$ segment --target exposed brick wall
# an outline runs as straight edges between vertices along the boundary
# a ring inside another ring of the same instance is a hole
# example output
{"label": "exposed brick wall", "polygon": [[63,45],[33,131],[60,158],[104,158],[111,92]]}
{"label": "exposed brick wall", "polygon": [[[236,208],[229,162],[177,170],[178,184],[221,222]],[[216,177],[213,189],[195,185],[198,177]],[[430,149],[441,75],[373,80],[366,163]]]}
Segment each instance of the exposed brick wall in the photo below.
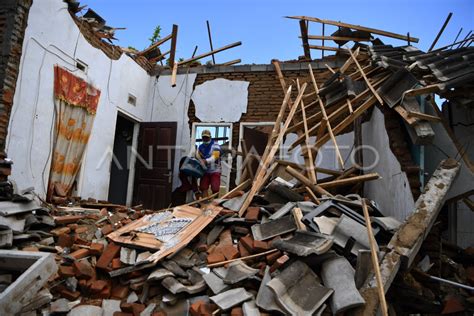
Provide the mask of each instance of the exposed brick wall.
{"label": "exposed brick wall", "polygon": [[13,99],[17,81],[22,50],[24,35],[27,24],[28,14],[33,0],[1,0],[0,3],[0,152],[5,151],[5,141],[7,133],[10,115],[13,104]]}
{"label": "exposed brick wall", "polygon": [[[242,115],[240,122],[268,122],[275,121],[281,106],[284,96],[282,88],[275,72],[234,72],[224,73],[198,74],[194,86],[199,85],[207,81],[222,78],[231,80],[249,81],[247,112]],[[310,78],[307,70],[299,71],[283,71],[287,84],[291,84],[296,88],[296,78],[300,79],[300,85],[307,81],[310,85]],[[319,84],[325,81],[329,77],[329,72],[325,69],[313,71]],[[238,122],[233,124],[232,142],[236,148],[238,144],[240,123]],[[192,101],[191,102],[188,113],[190,128],[193,122],[199,122],[199,120],[195,115],[195,107]],[[296,98],[296,90],[292,98]],[[307,99],[306,102],[311,102],[311,99]],[[308,92],[313,90],[308,88]]]}

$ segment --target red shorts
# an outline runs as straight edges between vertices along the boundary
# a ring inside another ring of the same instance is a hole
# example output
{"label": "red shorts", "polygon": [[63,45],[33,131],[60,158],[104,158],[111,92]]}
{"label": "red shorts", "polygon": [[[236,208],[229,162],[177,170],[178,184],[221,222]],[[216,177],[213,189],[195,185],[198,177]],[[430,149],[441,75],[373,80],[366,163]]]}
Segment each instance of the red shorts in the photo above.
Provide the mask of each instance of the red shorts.
{"label": "red shorts", "polygon": [[212,173],[205,173],[203,177],[200,180],[200,189],[203,193],[209,189],[209,185],[210,186],[213,193],[215,193],[219,192],[220,188],[220,181],[221,173],[219,172],[216,172]]}

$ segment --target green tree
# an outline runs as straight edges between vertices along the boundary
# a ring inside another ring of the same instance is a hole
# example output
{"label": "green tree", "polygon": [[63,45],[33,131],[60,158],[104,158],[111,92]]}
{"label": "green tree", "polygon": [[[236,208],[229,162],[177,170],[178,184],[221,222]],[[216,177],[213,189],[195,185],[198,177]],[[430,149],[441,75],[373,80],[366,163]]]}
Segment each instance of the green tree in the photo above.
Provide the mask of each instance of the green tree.
{"label": "green tree", "polygon": [[161,34],[160,36],[161,30],[162,30],[160,25],[157,25],[154,30],[154,31],[152,35],[149,39],[151,43],[151,45],[157,42],[161,39]]}

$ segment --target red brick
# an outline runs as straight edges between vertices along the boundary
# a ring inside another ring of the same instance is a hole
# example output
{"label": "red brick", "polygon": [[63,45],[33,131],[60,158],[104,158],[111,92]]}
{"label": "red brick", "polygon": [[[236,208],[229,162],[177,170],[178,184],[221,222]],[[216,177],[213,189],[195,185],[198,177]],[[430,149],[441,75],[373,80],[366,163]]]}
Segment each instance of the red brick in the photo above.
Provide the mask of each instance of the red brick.
{"label": "red brick", "polygon": [[89,249],[82,248],[78,250],[77,250],[70,254],[71,257],[77,260],[88,256],[90,253]]}
{"label": "red brick", "polygon": [[106,225],[101,228],[101,231],[104,236],[109,234],[109,233],[113,232],[113,226],[110,224]]}
{"label": "red brick", "polygon": [[70,228],[71,231],[75,231],[77,229],[78,225],[79,224],[70,224],[69,223],[68,228]]}
{"label": "red brick", "polygon": [[110,286],[107,284],[102,290],[102,291],[97,294],[96,297],[104,299],[106,299],[110,298],[111,294],[111,286]]}
{"label": "red brick", "polygon": [[50,231],[51,234],[58,237],[61,235],[65,234],[69,234],[71,231],[72,230],[68,227],[59,227],[61,228],[56,228]]}
{"label": "red brick", "polygon": [[279,257],[273,264],[270,269],[270,271],[271,273],[275,271],[285,264],[290,258],[286,255],[282,255],[284,256]]}
{"label": "red brick", "polygon": [[268,264],[272,264],[283,254],[279,251],[276,251],[276,252],[268,254],[266,257],[266,260]]}
{"label": "red brick", "polygon": [[87,260],[84,260],[80,261],[75,261],[73,265],[74,267],[76,277],[80,279],[89,279],[95,277],[95,271]]}
{"label": "red brick", "polygon": [[69,248],[70,247],[74,244],[74,237],[69,235],[70,234],[60,234],[58,238],[57,245],[64,248],[67,247]]}
{"label": "red brick", "polygon": [[213,252],[207,256],[207,260],[208,264],[211,264],[220,262],[225,261],[226,258],[225,257],[221,252],[215,251]]}
{"label": "red brick", "polygon": [[240,243],[251,253],[253,253],[255,252],[253,248],[253,238],[249,235],[242,237],[239,242]]}
{"label": "red brick", "polygon": [[129,292],[128,286],[118,284],[112,287],[111,296],[112,299],[116,299],[121,300],[127,297]]}
{"label": "red brick", "polygon": [[104,244],[98,243],[91,243],[90,248],[91,255],[98,255],[102,254],[102,253],[104,249]]}
{"label": "red brick", "polygon": [[77,291],[70,291],[65,288],[64,288],[60,290],[60,295],[65,298],[71,301],[77,300],[81,295],[81,293]]}
{"label": "red brick", "polygon": [[56,224],[59,225],[64,225],[77,222],[78,220],[86,218],[86,216],[82,215],[67,215],[65,216],[59,216],[54,218]]}
{"label": "red brick", "polygon": [[111,242],[107,246],[100,257],[97,262],[96,267],[102,269],[106,269],[115,257],[117,257],[120,252],[121,247]]}
{"label": "red brick", "polygon": [[251,253],[247,250],[243,244],[239,242],[238,245],[238,249],[241,257],[245,257],[251,255]]}
{"label": "red brick", "polygon": [[235,307],[233,308],[232,309],[230,315],[233,316],[244,316],[243,311],[241,307]]}
{"label": "red brick", "polygon": [[134,316],[133,313],[121,312],[118,311],[114,312],[113,316]]}
{"label": "red brick", "polygon": [[98,293],[102,291],[106,286],[107,288],[107,282],[103,280],[96,280],[94,281],[93,281],[90,287],[90,291],[93,293]]}
{"label": "red brick", "polygon": [[119,269],[121,267],[121,263],[120,258],[114,258],[112,261],[112,269]]}
{"label": "red brick", "polygon": [[68,266],[60,265],[58,270],[58,274],[63,277],[72,277],[75,275],[75,271],[73,266]]}
{"label": "red brick", "polygon": [[219,246],[221,246],[232,245],[233,243],[230,229],[225,229],[227,230],[222,231],[220,235],[219,236]]}
{"label": "red brick", "polygon": [[245,216],[245,218],[250,221],[258,221],[259,216],[260,212],[260,208],[258,207],[248,207]]}
{"label": "red brick", "polygon": [[189,312],[190,312],[192,316],[201,316],[200,313],[200,309],[201,305],[205,304],[205,302],[200,300],[199,300],[195,302],[189,307]]}
{"label": "red brick", "polygon": [[140,314],[146,307],[145,305],[136,303],[122,303],[120,307],[121,307],[122,311],[128,312],[133,314],[135,316],[139,316]]}
{"label": "red brick", "polygon": [[75,231],[77,234],[81,234],[86,232],[88,231],[88,227],[84,225],[80,225],[82,226],[78,226],[75,230]]}
{"label": "red brick", "polygon": [[461,312],[465,310],[465,308],[458,297],[449,297],[444,303],[443,312],[442,310],[441,314],[450,314],[457,313]]}
{"label": "red brick", "polygon": [[238,258],[240,254],[239,253],[235,246],[231,245],[226,245],[228,246],[218,247],[218,248],[220,252],[224,255],[225,259],[230,260]]}
{"label": "red brick", "polygon": [[254,239],[253,245],[253,249],[257,252],[261,252],[268,251],[270,248],[270,246],[268,242],[261,241],[255,240]]}

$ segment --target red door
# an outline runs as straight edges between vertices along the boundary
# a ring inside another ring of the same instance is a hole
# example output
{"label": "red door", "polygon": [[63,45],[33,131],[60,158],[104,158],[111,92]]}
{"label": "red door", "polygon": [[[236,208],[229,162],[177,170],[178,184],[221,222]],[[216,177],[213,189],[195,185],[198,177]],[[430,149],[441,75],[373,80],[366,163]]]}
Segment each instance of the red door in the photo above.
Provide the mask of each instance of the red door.
{"label": "red door", "polygon": [[177,122],[148,122],[140,124],[137,151],[138,153],[135,168],[134,195],[134,205],[142,204],[145,208],[157,210],[158,209],[166,208],[171,204],[171,199],[173,172],[175,153]]}

